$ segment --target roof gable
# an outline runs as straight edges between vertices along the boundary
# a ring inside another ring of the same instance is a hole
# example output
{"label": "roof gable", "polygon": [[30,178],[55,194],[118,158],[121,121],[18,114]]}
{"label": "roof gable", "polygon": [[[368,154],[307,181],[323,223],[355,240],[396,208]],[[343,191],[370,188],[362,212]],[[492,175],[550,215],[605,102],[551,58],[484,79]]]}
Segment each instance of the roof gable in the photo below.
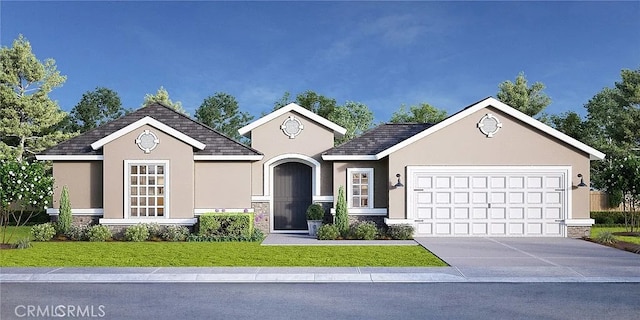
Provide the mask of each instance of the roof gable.
{"label": "roof gable", "polygon": [[[492,97],[488,97],[468,107],[438,123],[428,127],[421,131],[400,141],[377,153],[359,154],[344,154],[336,153],[335,149],[339,149],[343,146],[336,147],[323,155],[323,160],[379,160],[398,150],[403,148],[448,126],[480,110],[488,107],[492,107],[505,113],[524,123],[564,142],[576,148],[589,154],[591,160],[604,160],[605,154],[563,133],[507,105]],[[360,143],[359,139],[365,135],[346,143]]]}
{"label": "roof gable", "polygon": [[133,130],[147,124],[152,126],[194,147],[194,160],[257,160],[262,157],[261,153],[230,138],[201,123],[194,120],[166,106],[159,104],[153,104],[137,110],[50,148],[35,156],[40,160],[102,160],[102,146]]}
{"label": "roof gable", "polygon": [[315,122],[320,124],[333,131],[335,137],[342,137],[346,133],[346,129],[318,115],[313,112],[294,103],[291,103],[279,109],[278,109],[267,115],[239,129],[238,131],[241,135],[246,136],[254,129],[288,112],[292,111],[310,119]]}

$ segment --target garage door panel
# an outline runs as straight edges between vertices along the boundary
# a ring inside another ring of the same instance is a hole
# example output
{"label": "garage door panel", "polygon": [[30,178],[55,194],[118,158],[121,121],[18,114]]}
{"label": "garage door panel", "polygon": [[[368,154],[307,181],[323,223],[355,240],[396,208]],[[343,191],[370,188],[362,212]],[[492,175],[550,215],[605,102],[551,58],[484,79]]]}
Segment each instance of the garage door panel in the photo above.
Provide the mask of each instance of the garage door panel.
{"label": "garage door panel", "polygon": [[[416,226],[417,235],[448,236],[563,236],[565,227],[562,221],[567,213],[568,199],[565,189],[569,186],[570,171],[568,167],[555,167],[541,171],[527,167],[499,167],[502,172],[494,167],[487,167],[483,172],[482,167],[461,167],[465,169],[456,172],[457,167],[410,167],[407,192],[411,192],[408,217],[420,219]],[[451,169],[450,173],[442,169]]]}

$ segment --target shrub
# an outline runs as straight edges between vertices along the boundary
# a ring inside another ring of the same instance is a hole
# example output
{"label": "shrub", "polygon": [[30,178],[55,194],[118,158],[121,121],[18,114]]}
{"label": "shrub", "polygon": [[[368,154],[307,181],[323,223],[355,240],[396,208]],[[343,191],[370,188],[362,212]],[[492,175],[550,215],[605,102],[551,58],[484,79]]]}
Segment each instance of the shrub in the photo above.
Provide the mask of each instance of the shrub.
{"label": "shrub", "polygon": [[162,235],[166,227],[162,226],[157,223],[148,223],[144,224],[147,228],[149,234],[148,239],[162,239]]}
{"label": "shrub", "polygon": [[600,243],[608,245],[613,244],[617,242],[617,240],[613,234],[611,232],[607,231],[602,231],[596,236],[595,240]]}
{"label": "shrub", "polygon": [[321,204],[316,203],[312,203],[307,209],[306,214],[307,220],[323,220],[325,213],[324,209]]}
{"label": "shrub", "polygon": [[70,240],[77,241],[86,241],[87,239],[87,227],[85,226],[79,226],[71,225],[68,230],[64,235]]}
{"label": "shrub", "polygon": [[107,226],[103,225],[96,225],[89,227],[87,230],[87,237],[89,241],[94,242],[101,242],[105,241],[110,240],[112,236],[112,232],[111,231]]}
{"label": "shrub", "polygon": [[166,241],[170,241],[174,242],[181,241],[185,241],[190,233],[188,228],[184,226],[171,225],[168,226],[162,231],[161,238]]}
{"label": "shrub", "polygon": [[397,225],[390,225],[388,228],[387,233],[392,239],[397,240],[408,240],[413,239],[414,228],[412,225],[404,224],[399,224]]}
{"label": "shrub", "polygon": [[26,237],[18,240],[15,244],[15,248],[20,249],[25,249],[30,248],[32,247],[31,240],[27,237]]}
{"label": "shrub", "polygon": [[52,223],[46,223],[42,224],[36,225],[31,228],[31,235],[35,241],[48,241],[52,239],[56,234],[56,232],[55,228]]}
{"label": "shrub", "polygon": [[124,236],[126,241],[140,242],[147,241],[149,238],[150,233],[146,224],[136,224],[138,225],[133,225],[128,227],[125,231],[125,232]]}
{"label": "shrub", "polygon": [[187,242],[230,242],[234,241],[249,242],[258,242],[264,240],[264,235],[261,230],[254,229],[251,235],[208,235],[210,236],[196,234],[192,234],[187,237]]}
{"label": "shrub", "polygon": [[349,230],[349,226],[347,206],[344,188],[343,186],[339,186],[338,197],[336,205],[336,210],[335,225],[342,236],[347,234]]}
{"label": "shrub", "polygon": [[57,232],[60,234],[66,234],[72,224],[72,220],[71,205],[69,197],[68,190],[67,186],[65,185],[62,190],[60,198],[60,205],[58,219],[56,225]]}
{"label": "shrub", "polygon": [[350,234],[353,239],[362,240],[374,240],[378,233],[378,231],[375,223],[371,221],[364,221],[355,224],[351,226],[350,230]]}
{"label": "shrub", "polygon": [[199,224],[198,235],[205,237],[243,237],[250,238],[253,233],[253,215],[246,213],[225,213],[223,214],[204,214],[199,217]]}
{"label": "shrub", "polygon": [[595,211],[590,213],[591,218],[595,220],[595,224],[604,225],[611,225],[609,226],[618,225],[625,225],[625,215],[623,212],[615,211],[609,212]]}
{"label": "shrub", "polygon": [[338,228],[335,224],[323,224],[318,230],[317,235],[317,239],[320,240],[333,240],[337,239],[340,235]]}

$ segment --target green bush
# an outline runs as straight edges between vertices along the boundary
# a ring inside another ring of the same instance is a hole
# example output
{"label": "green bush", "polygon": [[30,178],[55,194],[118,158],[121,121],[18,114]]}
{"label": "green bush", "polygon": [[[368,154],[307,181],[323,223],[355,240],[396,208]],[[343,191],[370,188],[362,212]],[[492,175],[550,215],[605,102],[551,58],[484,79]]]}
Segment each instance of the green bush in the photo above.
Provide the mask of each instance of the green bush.
{"label": "green bush", "polygon": [[112,237],[112,233],[110,229],[106,226],[104,225],[96,225],[89,227],[87,230],[87,239],[92,242],[103,242],[111,239]]}
{"label": "green bush", "polygon": [[126,228],[125,232],[124,237],[126,241],[139,242],[147,241],[149,238],[150,234],[148,228],[146,224],[136,224],[138,225],[133,225]]}
{"label": "green bush", "polygon": [[184,226],[172,225],[168,226],[162,231],[161,238],[166,241],[176,242],[181,241],[185,241],[190,233],[188,228]]}
{"label": "green bush", "polygon": [[306,213],[307,220],[323,220],[325,213],[324,209],[321,204],[315,203],[309,206],[306,212]]}
{"label": "green bush", "polygon": [[260,229],[254,229],[251,235],[211,235],[207,236],[196,234],[192,234],[187,237],[187,242],[237,242],[235,241],[244,242],[258,242],[264,240],[264,235]]}
{"label": "green bush", "polygon": [[387,233],[392,239],[397,240],[408,240],[413,239],[414,228],[412,225],[404,224],[399,224],[397,225],[390,225],[388,228]]}
{"label": "green bush", "polygon": [[64,234],[69,240],[78,241],[84,241],[88,240],[87,237],[87,231],[88,227],[84,226],[79,226],[71,225],[67,232]]}
{"label": "green bush", "polygon": [[337,228],[341,235],[345,236],[349,231],[349,226],[347,206],[344,188],[343,186],[339,186],[338,197],[336,205],[336,209],[335,224]]}
{"label": "green bush", "polygon": [[146,226],[149,233],[149,237],[147,237],[151,240],[156,239],[162,239],[162,235],[166,228],[165,226],[161,226],[160,224],[156,223],[145,223],[144,225]]}
{"label": "green bush", "polygon": [[250,238],[253,233],[253,215],[249,213],[223,213],[221,214],[204,214],[199,217],[199,222],[198,235],[205,237],[243,237]]}
{"label": "green bush", "polygon": [[607,225],[611,226],[616,225],[625,225],[625,216],[623,212],[615,211],[609,212],[595,211],[590,213],[591,218],[595,220],[595,224],[602,225]]}
{"label": "green bush", "polygon": [[352,225],[350,228],[350,234],[351,238],[359,240],[373,240],[377,237],[378,231],[375,223],[371,221],[363,221]]}
{"label": "green bush", "polygon": [[609,231],[602,231],[596,236],[595,240],[600,243],[603,244],[613,244],[617,242],[617,240],[613,234]]}
{"label": "green bush", "polygon": [[19,239],[14,245],[16,249],[25,249],[30,248],[32,247],[31,240],[27,237],[26,237]]}
{"label": "green bush", "polygon": [[62,190],[60,198],[60,205],[58,219],[56,225],[57,232],[60,234],[66,234],[72,224],[72,220],[71,203],[69,198],[68,189],[66,185],[65,185]]}
{"label": "green bush", "polygon": [[317,239],[320,240],[333,240],[337,239],[340,235],[338,228],[335,224],[323,224],[318,230],[317,235]]}
{"label": "green bush", "polygon": [[36,225],[31,228],[31,236],[33,237],[34,241],[48,241],[52,239],[56,234],[56,232],[55,228],[52,223],[46,223],[42,224]]}

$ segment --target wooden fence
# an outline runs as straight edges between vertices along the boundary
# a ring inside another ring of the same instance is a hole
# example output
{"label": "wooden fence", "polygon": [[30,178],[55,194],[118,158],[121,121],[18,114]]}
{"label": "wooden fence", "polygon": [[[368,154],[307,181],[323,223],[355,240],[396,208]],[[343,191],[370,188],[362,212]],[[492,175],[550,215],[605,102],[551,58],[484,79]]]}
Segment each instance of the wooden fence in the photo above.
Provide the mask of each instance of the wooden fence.
{"label": "wooden fence", "polygon": [[623,211],[622,205],[614,208],[610,208],[608,204],[608,196],[606,192],[598,191],[590,191],[590,211]]}

